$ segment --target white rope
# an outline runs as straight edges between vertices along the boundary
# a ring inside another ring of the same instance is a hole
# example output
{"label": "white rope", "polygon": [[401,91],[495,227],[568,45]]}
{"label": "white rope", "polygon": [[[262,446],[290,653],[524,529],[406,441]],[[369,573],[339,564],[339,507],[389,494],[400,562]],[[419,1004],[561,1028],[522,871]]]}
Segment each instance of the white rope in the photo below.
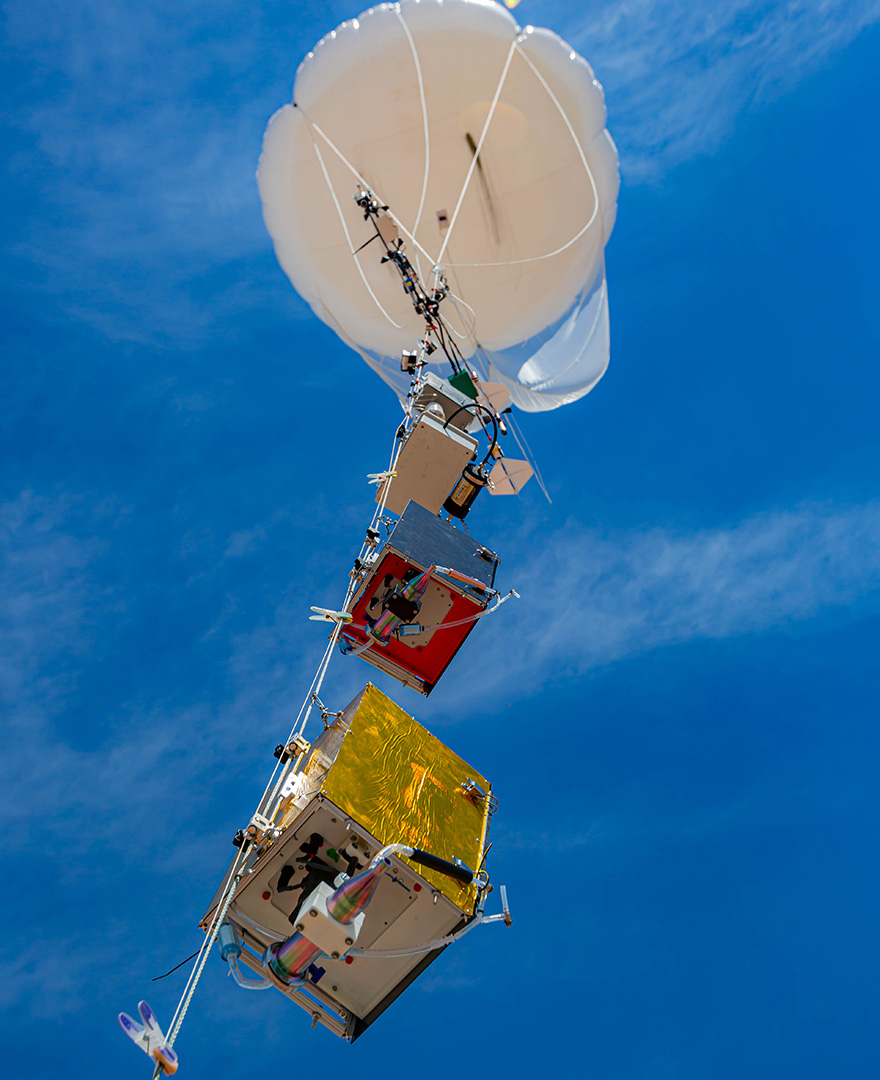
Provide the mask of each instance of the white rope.
{"label": "white rope", "polygon": [[[288,737],[287,743],[303,732],[311,714],[315,699],[318,695],[333,655],[333,651],[346,624],[337,621],[332,631],[326,649]],[[274,817],[273,805],[284,782],[295,762],[282,765],[280,759],[275,767],[258,805],[260,809],[265,809],[266,817]],[[384,512],[391,485],[386,483],[380,500],[375,509],[369,528],[374,530],[377,523]],[[387,473],[394,472],[403,442],[395,437]],[[346,611],[355,592],[356,584],[353,579],[347,588],[344,601],[338,610]],[[365,541],[360,550],[359,558],[362,562],[369,548]],[[411,412],[407,411],[406,424],[411,418]],[[280,767],[282,774],[274,781]]]}
{"label": "white rope", "polygon": [[441,263],[456,223],[459,211],[478,161],[481,150],[498,102],[514,54],[517,50],[517,42],[515,38],[512,43],[493,99],[480,137],[454,211],[436,262]]}
{"label": "white rope", "polygon": [[[321,153],[316,141],[312,138],[312,144],[336,209],[345,237],[363,283],[377,307],[388,322],[398,329],[404,329],[409,323],[399,324],[389,315],[380,302],[365,275],[358,259],[333,185],[328,173]],[[310,122],[309,127],[323,135],[319,128]]]}
{"label": "white rope", "polygon": [[227,875],[223,902],[218,908],[199,953],[199,960],[189,977],[173,1017],[167,1044],[172,1048],[178,1034],[213,946],[219,933],[219,929],[226,915],[238,885],[245,871],[244,866],[239,869],[235,877],[230,881],[231,876],[242,861],[250,846],[246,842],[239,851]]}
{"label": "white rope", "polygon": [[[553,251],[542,255],[521,259],[488,263],[457,263],[457,267],[504,267],[546,260],[560,254],[569,248],[586,233],[596,219],[599,209],[599,198],[596,184],[584,151],[565,111],[546,81],[532,62],[515,41],[513,46],[539,80],[559,112],[574,142],[581,160],[590,182],[594,199],[594,207],[590,218],[580,231],[565,244]],[[445,243],[439,257],[442,258]]]}
{"label": "white rope", "polygon": [[[306,117],[311,129],[319,135],[327,145],[362,186],[370,190],[381,204],[386,204],[381,194],[365,179],[332,141],[318,124],[313,122]],[[389,209],[387,214],[405,236],[433,265],[434,259],[429,253],[406,228],[397,216]]]}
{"label": "white rope", "polygon": [[478,913],[463,929],[457,932],[424,944],[388,950],[374,950],[353,948],[348,951],[347,955],[354,957],[385,958],[396,958],[423,954],[437,949],[444,948],[460,939],[466,934],[480,925],[500,921],[505,918],[504,914],[488,916]]}
{"label": "white rope", "polygon": [[[246,859],[252,847],[251,840],[245,839],[224,879],[217,908],[199,952],[197,962],[190,974],[172,1019],[167,1045],[172,1047],[179,1032],[222,924],[228,912],[239,884],[246,872]],[[344,623],[336,622],[320,663],[288,737],[287,743],[303,731],[317,700]],[[306,755],[301,755],[293,761],[282,765],[280,760],[275,766],[258,805],[257,813],[264,809],[271,821],[282,803],[272,808],[291,766],[295,767]],[[390,484],[387,484],[381,500],[374,513],[371,528],[375,526],[384,511]],[[403,440],[395,438],[388,472],[394,471]],[[346,610],[357,588],[356,578],[352,578],[346,591],[345,602],[340,610]],[[405,424],[412,421],[412,409],[407,406]],[[368,546],[365,541],[360,558],[364,558]],[[282,771],[275,782],[280,767]]]}
{"label": "white rope", "polygon": [[533,468],[535,477],[543,494],[551,505],[552,501],[535,458],[526,440],[523,432],[519,429],[519,425],[511,414],[510,418],[510,429],[519,448]]}
{"label": "white rope", "polygon": [[[395,13],[405,32],[411,51],[416,71],[422,113],[425,149],[425,157],[422,190],[415,220],[412,229],[412,236],[416,233],[420,224],[426,196],[430,166],[430,146],[427,110],[422,72],[415,44],[408,26],[401,12],[400,5],[396,4]],[[421,279],[422,274],[417,250],[415,255],[417,273]]]}
{"label": "white rope", "polygon": [[[296,736],[301,734],[310,716],[314,701],[322,684],[331,659],[333,650],[338,640],[341,624],[337,623],[332,631],[325,651],[287,740],[284,746],[288,745]],[[290,762],[282,763],[280,758],[274,769],[258,805],[258,813],[262,812],[269,820],[273,820],[278,807],[272,807],[288,774],[299,762],[299,757]],[[280,767],[281,771],[276,781],[274,781]]]}
{"label": "white rope", "polygon": [[[446,325],[456,336],[463,340],[468,339],[475,343],[476,313],[472,307],[461,297],[451,291],[447,294],[451,300],[461,321],[462,326],[465,327],[465,332],[461,335],[447,321]],[[470,313],[472,317],[469,326],[459,307],[459,303],[465,307]]]}
{"label": "white rope", "polygon": [[[187,981],[172,1020],[167,1045],[172,1046],[178,1034],[219,932],[220,927],[228,912],[238,886],[246,871],[244,861],[252,846],[250,840],[245,840],[232,863],[221,887],[219,904],[198,954],[198,960]],[[343,626],[342,622],[337,622],[330,636],[327,646],[289,734],[286,745],[297,735],[302,734],[317,699]],[[291,766],[302,760],[302,756],[283,765],[279,759],[259,801],[257,813],[265,809],[267,817],[273,818],[280,805],[272,808]],[[386,488],[373,516],[372,529],[384,510],[390,483]],[[403,440],[395,438],[389,469],[393,473]],[[357,585],[353,579],[348,586],[342,610],[347,609]],[[406,422],[411,421],[411,409],[407,414]],[[366,549],[366,542],[361,549],[362,559]],[[275,781],[280,767],[281,773]]]}

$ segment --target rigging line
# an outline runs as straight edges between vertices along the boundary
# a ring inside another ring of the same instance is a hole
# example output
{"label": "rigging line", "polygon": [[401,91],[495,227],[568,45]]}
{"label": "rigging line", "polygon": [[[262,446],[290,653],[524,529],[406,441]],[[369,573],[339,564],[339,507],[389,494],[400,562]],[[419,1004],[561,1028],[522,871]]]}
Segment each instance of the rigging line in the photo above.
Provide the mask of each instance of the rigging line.
{"label": "rigging line", "polygon": [[[289,737],[288,742],[297,735],[301,735],[309,719],[316,698],[319,694],[343,626],[342,622],[336,622],[330,636],[329,641]],[[285,763],[282,767],[280,760],[275,767],[258,806],[265,807],[267,817],[273,820],[278,808],[273,809],[273,805],[288,774],[296,765],[296,761]],[[374,514],[372,527],[384,509],[390,487],[390,483],[385,488],[381,501]],[[355,590],[354,581],[350,581],[341,610],[346,610]],[[400,450],[401,442],[395,439],[395,447],[393,451],[389,472],[394,470]],[[270,795],[266,798],[280,765],[281,772]],[[360,555],[362,559],[366,545],[362,545]]]}
{"label": "rigging line", "polygon": [[[552,501],[537,462],[524,436],[512,414],[510,414],[510,428],[518,447],[534,470],[534,474],[540,489],[548,502],[552,505]],[[477,340],[474,331],[470,331],[470,338],[475,348],[473,357],[476,364],[479,360],[485,380],[490,381],[492,365],[491,358]],[[455,273],[455,264],[453,264],[453,273]]]}
{"label": "rigging line", "polygon": [[[326,134],[319,125],[307,118],[310,128],[317,133],[355,178],[360,183],[366,188],[372,191],[377,200],[384,205],[385,201],[381,196],[358,171]],[[431,255],[416,239],[390,209],[386,212],[407,239],[411,241],[416,249],[422,253],[434,265],[435,261]]]}
{"label": "rigging line", "polygon": [[[552,501],[537,462],[518,424],[512,413],[509,414],[510,428],[517,445],[533,469],[539,487],[547,501],[552,505]],[[490,357],[472,333],[471,337],[475,347],[474,358],[475,362],[479,360],[485,380],[490,381],[492,362]]]}
{"label": "rigging line", "polygon": [[[332,658],[333,651],[343,628],[342,623],[337,623],[332,631],[326,648],[287,740],[287,744],[298,734],[302,733],[308,721],[315,699],[320,689]],[[297,760],[283,764],[278,760],[258,804],[258,812],[262,809],[266,809],[266,815],[274,818],[273,804],[288,773],[296,768]],[[384,511],[391,485],[386,485],[383,495],[374,512],[370,528],[374,527]],[[388,472],[394,471],[402,446],[402,441],[395,436]],[[356,590],[356,582],[351,580],[347,589],[341,610],[346,610]],[[359,553],[360,560],[365,557],[368,545],[365,540]],[[281,773],[272,790],[272,785],[280,767]],[[412,418],[408,412],[405,424]]]}
{"label": "rigging line", "polygon": [[[225,896],[242,859],[242,848],[249,848],[249,844],[244,844],[238,851],[224,879],[218,894],[221,898]],[[185,999],[190,991],[197,970],[201,970],[198,964],[189,975],[171,1022],[173,1029]],[[207,932],[197,955],[201,957],[207,946],[209,936]]]}
{"label": "rigging line", "polygon": [[438,329],[438,337],[443,351],[454,370],[461,367],[466,368],[467,364],[465,359],[461,351],[451,337],[447,337],[445,324],[442,329]]}
{"label": "rigging line", "polygon": [[[395,13],[403,28],[409,43],[416,71],[423,120],[425,151],[425,159],[422,190],[418,209],[412,230],[412,234],[416,233],[420,224],[425,201],[430,167],[430,148],[428,118],[423,77],[416,47],[407,23],[402,14],[399,3],[395,5]],[[415,253],[416,269],[420,279],[422,275],[417,252]]]}
{"label": "rigging line", "polygon": [[[476,318],[476,314],[473,308],[461,297],[454,293],[450,289],[449,296],[458,314],[462,324],[465,328],[465,334],[458,334],[450,325],[449,329],[461,339],[468,339],[473,340],[475,334]],[[469,328],[467,322],[459,307],[460,302],[470,313],[472,317]]]}
{"label": "rigging line", "polygon": [[314,706],[314,700],[318,695],[324,680],[332,655],[333,650],[337,642],[343,623],[337,622],[332,630],[324,660],[321,667],[313,690],[310,694],[307,707],[298,728],[297,734],[302,734]]}
{"label": "rigging line", "polygon": [[[469,338],[477,351],[480,347],[475,334],[477,317],[475,311],[464,301],[462,297],[454,294],[450,288],[450,294],[453,298],[454,304],[456,299],[465,304],[471,312],[473,316],[473,323],[470,330],[466,331]],[[450,265],[450,271],[458,289],[462,292],[464,291],[461,285],[457,270],[457,263],[453,260]],[[466,327],[466,323],[462,319],[462,324]]]}
{"label": "rigging line", "polygon": [[[222,905],[215,916],[209,936],[206,940],[206,947],[203,946],[201,959],[189,981],[187,989],[177,1009],[167,1042],[168,1047],[172,1047],[185,1017],[208,958],[219,933],[220,928],[230,906],[238,885],[245,872],[243,865],[231,883]],[[240,854],[245,849],[243,844]]]}
{"label": "rigging line", "polygon": [[[190,974],[172,1020],[167,1046],[172,1047],[179,1032],[222,924],[230,907],[238,886],[246,871],[246,861],[252,845],[247,841],[241,846],[225,878],[220,895],[222,899],[211,923],[209,931],[199,950],[177,967],[199,956],[198,962]],[[308,697],[301,708],[293,729],[299,723],[298,735],[303,731],[321,687],[343,625],[337,622],[332,633],[323,657],[311,685]],[[288,770],[285,765],[266,806],[269,811]],[[258,806],[262,808],[280,762],[275,768]],[[396,445],[392,455],[392,469],[400,450],[400,440],[395,440]],[[354,592],[351,582],[346,593],[346,605]],[[295,735],[292,729],[288,742]]]}
{"label": "rigging line", "polygon": [[154,978],[150,981],[158,981],[167,977],[178,969],[198,956],[201,950],[201,946],[195,952],[164,974]]}
{"label": "rigging line", "polygon": [[[295,735],[301,735],[308,721],[330,662],[341,628],[341,623],[336,623],[331,634],[324,655],[310,687],[309,694],[300,711],[301,721],[295,731]],[[284,782],[289,772],[295,771],[300,761],[300,756],[285,764],[272,792],[265,804],[265,816],[273,822],[282,804],[283,800],[274,805]],[[278,768],[277,764],[272,776]]]}
{"label": "rigging line", "polygon": [[516,38],[513,40],[482,131],[479,142],[473,155],[466,177],[439,253],[436,260],[437,265],[442,263],[443,257],[455,226],[458,215],[472,176],[475,169],[492,119],[505,82],[512,59],[518,47]]}
{"label": "rigging line", "polygon": [[[409,323],[398,324],[385,310],[368,281],[356,256],[353,244],[333,185],[330,179],[321,153],[316,141],[312,138],[312,144],[336,209],[338,217],[351,253],[361,278],[372,299],[386,320],[398,329],[404,329]],[[321,132],[318,127],[310,123],[310,128]]]}
{"label": "rigging line", "polygon": [[[444,351],[449,359],[454,364],[458,362],[466,366],[465,358],[459,347],[451,338],[447,336],[447,332],[451,329],[442,317],[438,316],[436,319],[438,330],[438,336]],[[449,352],[450,348],[456,354],[457,360],[452,357]]]}
{"label": "rigging line", "polygon": [[[302,734],[309,719],[314,703],[314,698],[319,693],[331,661],[334,649],[344,625],[338,622],[332,631],[325,651],[287,740],[288,744],[297,735]],[[295,762],[286,763],[282,766],[280,760],[275,767],[258,805],[259,809],[265,806],[266,816],[274,816],[273,806],[283,783]],[[391,485],[386,485],[380,502],[377,506],[371,524],[372,528],[383,512]],[[395,439],[388,472],[393,472],[400,452],[402,441]],[[355,591],[355,583],[351,581],[346,591],[345,599],[341,611],[346,609]],[[280,767],[281,772],[273,788],[271,787]],[[360,557],[364,558],[366,543],[361,548]]]}
{"label": "rigging line", "polygon": [[[326,671],[335,641],[336,628],[334,628],[324,654],[314,675],[306,697],[303,701],[287,740],[288,744],[297,734],[301,734],[310,713],[312,704],[312,694],[317,692],[319,676],[323,682],[323,675]],[[274,768],[259,803],[257,813],[265,809],[265,817],[271,817],[273,804],[286,777],[299,759],[282,764],[280,758]],[[275,780],[280,767],[281,772]],[[305,720],[302,719],[305,712]]]}
{"label": "rigging line", "polygon": [[535,458],[525,438],[524,434],[520,429],[512,414],[510,416],[511,431],[518,446],[532,466],[534,470],[534,474],[541,490],[548,502],[552,505],[552,501]]}
{"label": "rigging line", "polygon": [[[517,445],[533,469],[535,477],[544,496],[552,506],[552,501],[537,462],[521,431],[512,414],[509,415],[510,428]],[[475,348],[472,359],[478,364],[486,381],[490,381],[492,363],[485,350],[477,340],[474,330],[470,330],[470,338]]]}
{"label": "rigging line", "polygon": [[[557,249],[545,254],[528,258],[489,263],[458,263],[462,267],[504,267],[546,260],[564,252],[586,233],[596,219],[599,209],[599,198],[596,184],[584,151],[568,117],[564,109],[542,75],[516,41],[513,45],[545,89],[563,120],[574,142],[580,158],[589,179],[594,199],[594,206],[590,218],[580,231],[565,244]],[[437,261],[443,256],[444,246]]]}
{"label": "rigging line", "polygon": [[[381,499],[376,507],[371,524],[371,528],[375,528],[376,524],[384,512],[391,487],[391,483],[386,483],[383,487]],[[388,470],[389,474],[394,472],[404,441],[395,435],[395,441]],[[346,598],[346,605],[354,593],[353,583],[351,583]],[[412,418],[408,413],[406,423]],[[362,556],[364,553],[365,544],[362,548]]]}
{"label": "rigging line", "polygon": [[[456,299],[461,300],[460,296],[456,298],[447,285],[444,299],[451,296],[453,305],[464,329],[464,333],[461,333],[453,327],[451,323],[447,320],[444,324],[445,330],[461,340],[466,340],[474,330],[468,330],[467,323],[456,303]],[[441,321],[443,318],[438,311],[434,316],[435,322]],[[474,309],[470,309],[472,313]]]}
{"label": "rigging line", "polygon": [[[330,179],[322,155],[313,137],[312,142],[328,187],[330,191],[352,255],[356,256],[356,252],[344,221],[334,187]],[[311,131],[317,132],[330,148],[361,184],[369,189],[370,185],[356,170],[318,125],[314,123],[306,117]],[[359,261],[355,258],[358,269],[362,279],[374,301],[388,321],[398,329],[403,329],[411,324],[414,317],[404,324],[397,324],[382,307],[366,279]],[[389,210],[388,215],[409,240],[411,240],[416,249],[426,256],[435,266],[432,256],[419,244],[414,235],[407,230],[393,213]],[[468,332],[462,335],[449,326],[448,331],[463,340],[467,338]],[[364,359],[378,372],[379,370],[361,351],[357,349]],[[379,194],[374,189],[373,193],[380,202],[384,202]],[[463,364],[464,360],[460,350],[456,349]],[[417,267],[417,273],[421,284],[421,275]],[[439,322],[441,317],[437,314],[434,318]]]}

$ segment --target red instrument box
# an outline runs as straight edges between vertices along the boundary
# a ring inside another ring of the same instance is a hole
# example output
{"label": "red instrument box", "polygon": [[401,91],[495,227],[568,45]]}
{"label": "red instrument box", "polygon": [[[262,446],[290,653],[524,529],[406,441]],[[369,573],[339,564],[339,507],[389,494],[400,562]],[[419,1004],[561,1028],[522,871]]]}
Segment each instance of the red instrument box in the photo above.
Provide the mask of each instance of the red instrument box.
{"label": "red instrument box", "polygon": [[473,580],[468,583],[438,569],[432,574],[416,615],[401,623],[385,645],[374,642],[360,658],[425,695],[429,694],[472,630],[476,619],[495,597],[494,580],[499,558],[466,534],[411,500],[383,546],[378,549],[354,600],[352,621],[342,630],[350,651],[368,643],[367,628],[380,618],[395,589],[432,566],[455,571]]}

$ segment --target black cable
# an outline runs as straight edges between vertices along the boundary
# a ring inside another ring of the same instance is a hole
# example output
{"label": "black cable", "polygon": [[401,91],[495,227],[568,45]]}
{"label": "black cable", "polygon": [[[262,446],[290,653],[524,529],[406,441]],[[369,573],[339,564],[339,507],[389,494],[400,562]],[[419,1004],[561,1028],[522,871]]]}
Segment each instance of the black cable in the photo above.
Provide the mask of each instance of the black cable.
{"label": "black cable", "polygon": [[189,957],[183,961],[182,961],[163,975],[154,978],[150,981],[158,981],[166,977],[187,963],[193,960],[201,951],[201,947]]}
{"label": "black cable", "polygon": [[444,325],[442,319],[438,318],[436,322],[439,343],[442,350],[447,359],[452,366],[456,373],[460,368],[455,358],[450,351],[450,345],[447,341]]}
{"label": "black cable", "polygon": [[[493,424],[493,436],[488,450],[481,464],[481,468],[485,465],[498,443],[498,423],[494,413],[479,402],[475,401],[461,406],[457,409],[448,417],[443,426],[445,430],[453,419],[461,412],[469,409],[474,408],[488,415]],[[479,419],[485,433],[485,425],[478,415],[476,418]]]}
{"label": "black cable", "polygon": [[[381,234],[378,223],[380,213],[388,210],[388,206],[381,206],[372,194],[358,185],[359,193],[357,202],[364,212],[364,218],[373,224],[375,235],[359,248],[358,252],[378,236],[382,240],[386,254],[381,261],[393,263],[397,269],[404,289],[410,296],[416,312],[424,317],[429,330],[436,330],[442,351],[456,374],[467,367],[466,360],[439,312],[439,304],[445,295],[445,291],[438,296],[436,291],[429,295],[415,268],[401,249],[403,244],[398,240],[396,247],[389,244]],[[494,445],[497,444],[497,428]]]}
{"label": "black cable", "polygon": [[463,355],[457,345],[454,341],[448,328],[442,318],[438,315],[436,319],[438,330],[438,334],[443,351],[453,368],[457,372],[466,367],[466,362]]}

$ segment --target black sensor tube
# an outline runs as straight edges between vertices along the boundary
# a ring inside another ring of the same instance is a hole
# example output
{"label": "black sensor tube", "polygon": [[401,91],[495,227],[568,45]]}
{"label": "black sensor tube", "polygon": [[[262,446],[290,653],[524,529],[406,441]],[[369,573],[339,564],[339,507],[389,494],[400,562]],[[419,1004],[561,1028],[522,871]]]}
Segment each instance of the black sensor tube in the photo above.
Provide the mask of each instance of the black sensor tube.
{"label": "black sensor tube", "polygon": [[474,878],[474,872],[467,867],[438,857],[434,855],[414,848],[412,855],[408,857],[411,861],[443,874],[466,885],[472,884]]}

